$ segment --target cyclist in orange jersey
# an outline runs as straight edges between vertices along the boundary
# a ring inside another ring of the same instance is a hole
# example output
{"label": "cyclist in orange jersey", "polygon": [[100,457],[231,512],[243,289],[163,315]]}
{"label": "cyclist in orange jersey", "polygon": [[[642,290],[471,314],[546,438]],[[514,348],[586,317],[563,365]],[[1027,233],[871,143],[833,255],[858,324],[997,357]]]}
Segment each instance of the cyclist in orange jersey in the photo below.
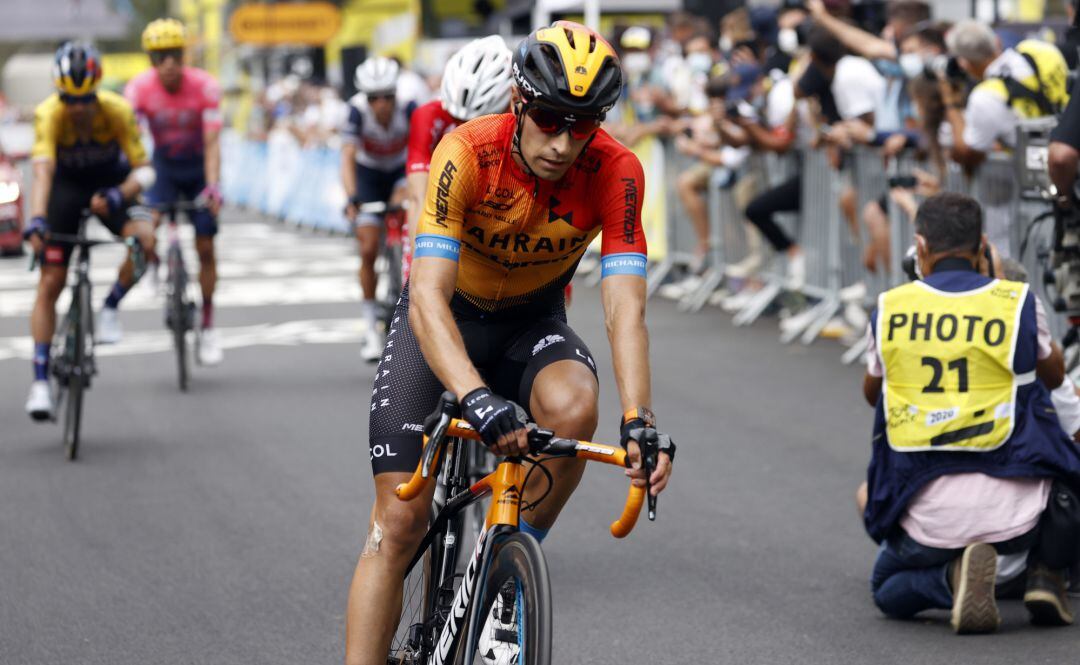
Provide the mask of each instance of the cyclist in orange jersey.
{"label": "cyclist in orange jersey", "polygon": [[[370,452],[377,497],[349,596],[346,661],[350,665],[384,665],[399,614],[404,573],[429,521],[430,494],[409,502],[398,501],[393,490],[417,467],[422,444],[422,423],[445,388],[459,396],[464,416],[496,454],[515,455],[528,451],[525,430],[511,400],[518,402],[538,424],[568,438],[591,439],[597,424],[599,387],[591,351],[566,323],[563,292],[588,244],[602,233],[602,301],[622,407],[621,440],[630,453],[634,483],[646,484],[637,441],[659,439],[652,413],[645,306],[646,245],[640,221],[645,179],[638,159],[599,127],[619,95],[623,76],[614,49],[595,32],[575,23],[559,22],[530,34],[514,51],[512,113],[487,116],[468,122],[443,138],[434,153],[410,279],[399,303],[376,376],[370,411]],[[549,462],[553,477],[549,495],[520,523],[522,531],[542,540],[577,485],[585,465],[574,458]],[[674,455],[674,445],[663,448],[650,482],[655,495],[667,486]],[[509,642],[481,649],[490,663],[514,662],[517,645]],[[537,501],[548,486],[544,479],[523,488],[524,500]]]}

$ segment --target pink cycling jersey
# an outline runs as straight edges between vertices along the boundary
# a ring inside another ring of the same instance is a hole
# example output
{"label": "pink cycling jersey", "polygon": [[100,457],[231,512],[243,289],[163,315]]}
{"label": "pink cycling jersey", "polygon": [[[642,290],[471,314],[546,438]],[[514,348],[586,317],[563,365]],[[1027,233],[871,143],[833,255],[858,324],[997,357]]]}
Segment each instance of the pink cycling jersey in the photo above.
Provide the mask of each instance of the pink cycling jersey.
{"label": "pink cycling jersey", "polygon": [[126,86],[125,95],[137,114],[147,120],[154,142],[156,155],[172,159],[184,159],[202,156],[204,152],[204,131],[221,129],[222,123],[219,111],[221,93],[218,83],[209,73],[197,68],[184,67],[180,87],[174,94],[164,88],[156,71],[152,69],[143,72],[132,79]]}

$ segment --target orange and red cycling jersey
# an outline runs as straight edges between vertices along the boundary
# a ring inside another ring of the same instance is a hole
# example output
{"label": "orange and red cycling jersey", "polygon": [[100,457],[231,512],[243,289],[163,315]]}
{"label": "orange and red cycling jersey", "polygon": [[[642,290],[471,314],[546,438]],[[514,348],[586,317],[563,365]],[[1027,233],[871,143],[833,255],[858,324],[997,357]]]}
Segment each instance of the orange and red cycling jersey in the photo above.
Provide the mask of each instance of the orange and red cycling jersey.
{"label": "orange and red cycling jersey", "polygon": [[438,257],[459,262],[454,311],[485,314],[505,313],[561,301],[563,291],[590,242],[601,232],[602,275],[645,275],[647,248],[640,217],[645,185],[642,167],[635,155],[601,129],[564,176],[554,183],[532,177],[516,165],[511,155],[516,119],[511,113],[480,117],[463,125],[441,139],[432,159],[428,187],[416,237],[415,258]]}

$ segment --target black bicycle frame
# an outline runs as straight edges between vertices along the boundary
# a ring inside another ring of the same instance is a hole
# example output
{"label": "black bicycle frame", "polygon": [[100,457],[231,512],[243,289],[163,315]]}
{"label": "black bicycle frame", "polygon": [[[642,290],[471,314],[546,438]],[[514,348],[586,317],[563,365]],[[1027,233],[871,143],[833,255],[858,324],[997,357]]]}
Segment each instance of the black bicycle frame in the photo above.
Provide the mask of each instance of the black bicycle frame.
{"label": "black bicycle frame", "polygon": [[[439,463],[449,498],[435,516],[406,571],[406,576],[423,557],[436,538],[443,537],[443,551],[438,571],[430,571],[437,576],[428,587],[429,597],[435,599],[424,618],[428,618],[435,609],[434,603],[438,601],[438,592],[446,582],[455,576],[456,550],[460,545],[457,540],[457,530],[453,522],[467,507],[488,495],[491,491],[486,488],[474,493],[467,482],[467,456],[463,447],[469,443],[459,437],[450,440],[446,460]],[[484,580],[494,552],[494,546],[504,536],[514,532],[514,528],[504,525],[496,525],[486,530],[482,529],[473,552],[450,606],[446,622],[434,637],[432,648],[433,665],[444,665],[452,655],[453,647],[461,637],[460,631],[467,614],[472,614],[468,636],[470,647],[475,643],[479,606],[474,600],[482,597],[485,590],[476,588],[478,580]]]}

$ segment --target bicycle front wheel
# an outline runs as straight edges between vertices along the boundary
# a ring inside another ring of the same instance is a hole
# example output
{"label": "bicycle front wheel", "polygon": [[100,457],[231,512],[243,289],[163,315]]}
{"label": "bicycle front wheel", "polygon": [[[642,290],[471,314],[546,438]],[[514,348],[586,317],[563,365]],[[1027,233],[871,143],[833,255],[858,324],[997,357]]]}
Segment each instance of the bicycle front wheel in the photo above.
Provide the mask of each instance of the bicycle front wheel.
{"label": "bicycle front wheel", "polygon": [[469,615],[478,617],[480,624],[475,630],[470,625],[464,634],[475,636],[474,640],[459,639],[453,663],[457,665],[485,665],[489,663],[515,663],[521,665],[551,665],[552,605],[549,574],[540,545],[532,536],[518,532],[499,544],[482,586],[483,596],[476,599],[480,604],[478,613]]}
{"label": "bicycle front wheel", "polygon": [[64,443],[67,460],[76,460],[81,434],[81,422],[83,395],[90,378],[86,344],[89,330],[92,324],[90,320],[91,313],[90,292],[88,285],[80,285],[76,290],[76,299],[73,305],[74,310],[69,317],[71,328],[67,336],[65,353],[68,357],[69,370],[64,423]]}

